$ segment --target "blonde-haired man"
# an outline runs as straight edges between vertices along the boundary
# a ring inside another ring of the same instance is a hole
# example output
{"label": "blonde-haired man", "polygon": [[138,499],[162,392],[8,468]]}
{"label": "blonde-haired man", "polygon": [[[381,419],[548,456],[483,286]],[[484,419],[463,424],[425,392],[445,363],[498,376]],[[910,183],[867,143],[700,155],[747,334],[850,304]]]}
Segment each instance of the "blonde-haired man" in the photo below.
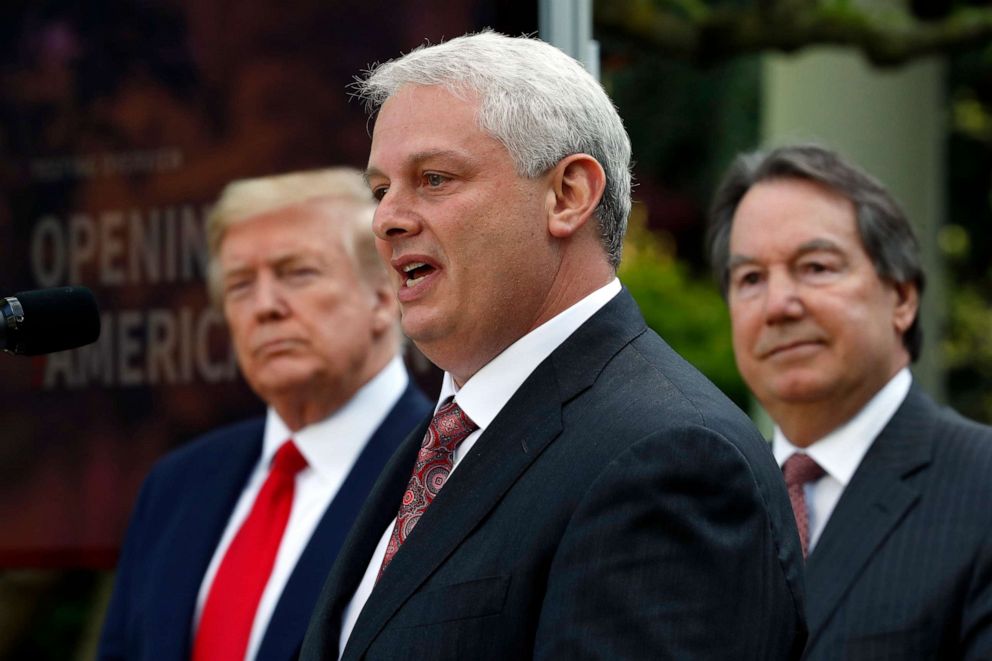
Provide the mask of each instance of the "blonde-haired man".
{"label": "blonde-haired man", "polygon": [[318,591],[359,508],[388,457],[410,429],[430,410],[426,400],[410,381],[399,355],[398,305],[376,252],[370,226],[375,204],[358,170],[334,168],[231,182],[208,217],[209,293],[224,312],[244,378],[269,408],[265,416],[214,431],[168,455],[153,469],[139,497],[121,556],[116,584],[102,635],[99,659],[295,659]]}

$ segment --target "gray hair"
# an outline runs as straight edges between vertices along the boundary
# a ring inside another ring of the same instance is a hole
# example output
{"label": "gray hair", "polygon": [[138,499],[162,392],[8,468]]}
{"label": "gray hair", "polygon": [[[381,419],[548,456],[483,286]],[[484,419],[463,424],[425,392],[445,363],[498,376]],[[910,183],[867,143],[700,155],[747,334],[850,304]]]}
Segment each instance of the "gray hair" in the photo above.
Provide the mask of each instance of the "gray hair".
{"label": "gray hair", "polygon": [[618,268],[631,200],[630,141],[617,111],[602,87],[579,63],[556,48],[537,39],[524,37],[512,38],[489,30],[430,46],[423,46],[397,59],[370,68],[354,85],[355,96],[364,100],[371,114],[404,85],[439,86],[462,99],[473,94],[479,98],[478,126],[505,146],[520,176],[534,179],[554,167],[561,159],[576,153],[587,153],[602,165],[606,174],[605,192],[596,210],[602,244],[612,266]]}
{"label": "gray hair", "polygon": [[218,255],[225,233],[232,225],[247,221],[262,214],[294,205],[326,200],[354,206],[354,213],[350,214],[343,236],[345,250],[352,259],[361,279],[369,285],[388,283],[388,274],[375,248],[375,239],[371,228],[375,202],[361,172],[348,166],[298,172],[234,181],[227,185],[207,216],[206,231],[209,252],[208,275],[208,292],[215,303],[220,303],[221,277]]}
{"label": "gray hair", "polygon": [[[881,183],[844,159],[835,152],[817,145],[782,146],[769,152],[754,152],[739,156],[725,175],[715,194],[709,215],[708,242],[711,267],[725,299],[729,285],[729,246],[732,223],[738,204],[752,186],[763,181],[778,179],[802,179],[823,185],[850,200],[856,209],[856,223],[862,244],[880,278],[891,283],[913,283],[921,296],[925,283],[917,239],[902,209]],[[903,342],[913,361],[917,359],[922,348],[922,333],[918,315],[903,336]]]}

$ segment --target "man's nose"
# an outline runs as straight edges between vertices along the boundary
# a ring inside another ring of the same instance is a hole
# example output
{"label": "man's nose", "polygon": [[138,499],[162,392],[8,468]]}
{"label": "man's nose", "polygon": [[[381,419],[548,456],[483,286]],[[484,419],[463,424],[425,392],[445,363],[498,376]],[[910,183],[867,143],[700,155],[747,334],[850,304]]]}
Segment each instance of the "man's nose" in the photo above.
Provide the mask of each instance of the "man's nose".
{"label": "man's nose", "polygon": [[399,187],[394,186],[389,189],[378,203],[373,220],[373,231],[377,238],[386,241],[418,233],[420,229],[420,219],[414,207],[414,194],[406,191]]}
{"label": "man's nose", "polygon": [[796,319],[802,316],[805,310],[800,289],[791,274],[779,271],[772,271],[768,277],[766,293],[766,322],[772,324]]}
{"label": "man's nose", "polygon": [[282,290],[276,278],[270,275],[263,274],[258,277],[255,286],[253,299],[254,315],[260,320],[280,318],[286,316],[289,309]]}

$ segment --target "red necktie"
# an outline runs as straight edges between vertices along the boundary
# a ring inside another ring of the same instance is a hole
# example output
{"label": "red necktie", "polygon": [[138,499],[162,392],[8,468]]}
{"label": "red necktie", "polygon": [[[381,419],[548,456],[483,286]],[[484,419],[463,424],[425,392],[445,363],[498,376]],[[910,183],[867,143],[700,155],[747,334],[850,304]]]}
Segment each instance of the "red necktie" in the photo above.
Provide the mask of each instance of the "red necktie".
{"label": "red necktie", "polygon": [[257,607],[270,575],[292,507],[294,493],[295,475],[308,464],[290,439],[280,447],[273,460],[271,469],[247,517],[229,546],[220,564],[205,602],[193,648],[192,661],[231,661],[244,659]]}
{"label": "red necktie", "polygon": [[782,467],[784,477],[799,533],[804,558],[808,555],[809,539],[809,526],[808,513],[804,490],[805,484],[819,480],[826,472],[812,458],[805,454],[795,453],[788,458]]}
{"label": "red necktie", "polygon": [[457,403],[449,400],[438,409],[430,423],[424,438],[395,522],[379,572],[380,577],[402,544],[410,534],[447,479],[452,469],[454,453],[459,444],[478,427],[461,409]]}

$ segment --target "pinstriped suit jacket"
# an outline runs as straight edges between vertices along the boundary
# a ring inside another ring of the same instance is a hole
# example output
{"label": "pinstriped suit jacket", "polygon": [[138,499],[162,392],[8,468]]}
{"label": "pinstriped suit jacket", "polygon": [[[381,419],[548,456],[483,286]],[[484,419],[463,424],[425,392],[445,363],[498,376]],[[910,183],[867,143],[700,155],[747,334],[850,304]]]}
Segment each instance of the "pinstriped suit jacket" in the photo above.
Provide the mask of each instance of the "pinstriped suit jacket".
{"label": "pinstriped suit jacket", "polygon": [[805,657],[810,660],[921,660],[992,659],[992,427],[979,425],[937,405],[914,384],[901,408],[874,442],[839,501],[807,563],[807,611],[810,634]]}
{"label": "pinstriped suit jacket", "polygon": [[[782,476],[763,441],[744,414],[648,328],[626,289],[595,314],[538,366],[462,460],[377,583],[352,630],[342,657],[347,660],[485,661],[606,659],[774,661],[799,658],[806,636],[803,618],[801,552]],[[338,659],[341,618],[383,533],[396,515],[426,424],[409,436],[382,472],[332,569],[314,611],[300,659]]]}

